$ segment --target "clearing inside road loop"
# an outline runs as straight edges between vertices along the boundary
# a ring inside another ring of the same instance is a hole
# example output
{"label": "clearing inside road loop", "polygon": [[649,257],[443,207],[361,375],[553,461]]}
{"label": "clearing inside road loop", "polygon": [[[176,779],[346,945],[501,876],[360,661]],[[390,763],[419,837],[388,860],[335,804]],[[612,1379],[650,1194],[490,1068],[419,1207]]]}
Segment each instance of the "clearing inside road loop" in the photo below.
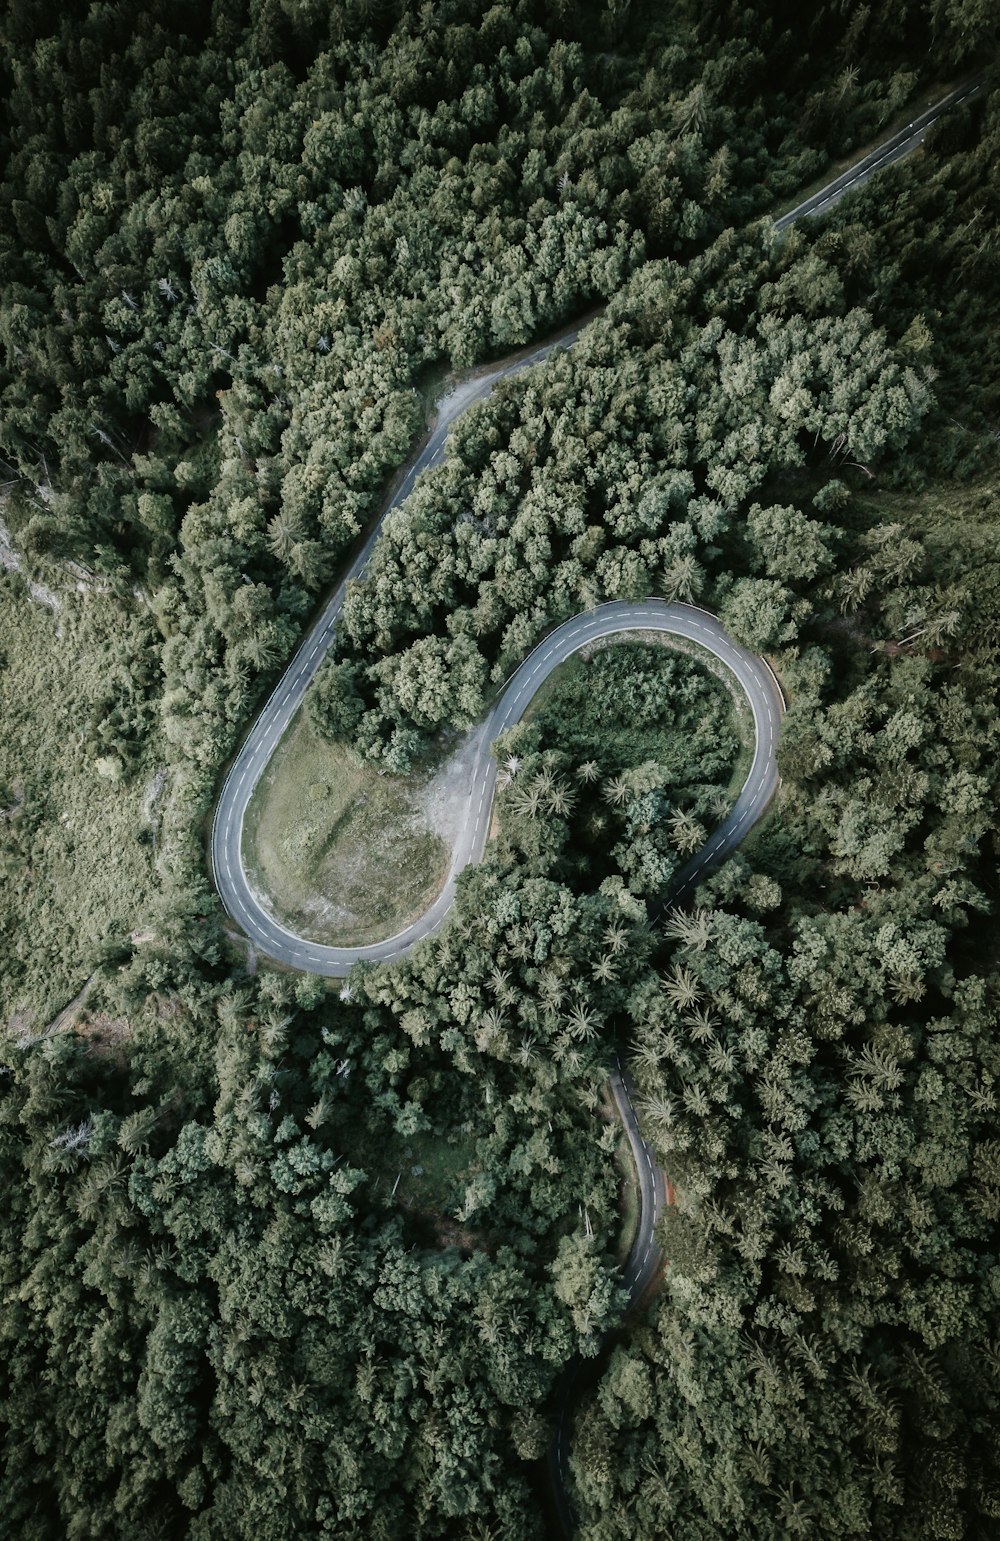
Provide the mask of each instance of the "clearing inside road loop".
{"label": "clearing inside road loop", "polygon": [[302,712],[270,761],[248,807],[243,848],[248,877],[257,893],[266,896],[277,918],[299,934],[330,945],[359,945],[391,936],[422,913],[444,885],[450,850],[433,827],[423,804],[427,778],[380,775],[376,767],[345,746],[322,741]]}

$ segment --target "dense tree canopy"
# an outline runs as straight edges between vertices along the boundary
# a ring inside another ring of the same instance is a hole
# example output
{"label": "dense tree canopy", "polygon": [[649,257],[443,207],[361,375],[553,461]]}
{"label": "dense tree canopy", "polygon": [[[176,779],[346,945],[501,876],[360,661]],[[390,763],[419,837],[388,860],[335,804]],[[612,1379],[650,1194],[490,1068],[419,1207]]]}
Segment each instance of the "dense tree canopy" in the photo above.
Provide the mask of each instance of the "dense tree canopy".
{"label": "dense tree canopy", "polygon": [[[805,1537],[991,1541],[1000,1518],[996,1347],[1000,973],[994,936],[1000,788],[998,491],[1000,123],[990,64],[997,19],[985,0],[753,7],[710,0],[569,5],[267,0],[131,5],[12,0],[0,22],[0,591],[0,1150],[5,1532],[34,1541],[156,1537],[542,1537],[543,1466],[559,1372],[575,1354],[594,1366],[573,1421],[571,1491],[585,1541]],[[202,838],[227,757],[456,372],[583,321],[577,342],[503,384],[458,422],[443,457],[386,525],[307,707],[317,732],[398,773],[451,747],[546,628],[605,599],[659,596],[706,606],[778,671],[787,697],[776,805],[733,859],[705,879],[687,910],[663,910],[672,878],[729,807],[747,745],[746,723],[700,661],[659,648],[615,647],[585,659],[501,744],[495,834],[442,932],[393,966],[357,969],[345,986],[269,968],[226,919],[211,888]],[[615,1128],[602,1089],[617,1050],[629,1053],[643,1121],[676,1190],[659,1236],[668,1263],[661,1291],[600,1356],[607,1330],[623,1326]],[[770,218],[825,171],[983,63],[987,88],[822,220],[775,238]]]}

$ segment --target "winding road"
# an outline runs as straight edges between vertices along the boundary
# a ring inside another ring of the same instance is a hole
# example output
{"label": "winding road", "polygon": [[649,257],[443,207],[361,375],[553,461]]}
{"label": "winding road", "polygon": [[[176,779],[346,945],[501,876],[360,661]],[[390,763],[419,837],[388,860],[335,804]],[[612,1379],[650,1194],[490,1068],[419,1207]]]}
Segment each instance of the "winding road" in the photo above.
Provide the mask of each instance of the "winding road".
{"label": "winding road", "polygon": [[[249,731],[228,772],[217,801],[211,830],[211,861],[217,889],[227,911],[260,950],[285,965],[330,977],[344,977],[357,961],[387,961],[404,953],[414,942],[438,929],[453,901],[456,872],[481,855],[485,840],[466,824],[456,845],[444,890],[424,916],[396,937],[357,949],[327,947],[298,936],[275,920],[266,899],[252,889],[242,860],[243,822],[256,786],[297,711],[332,642],[350,585],[358,581],[366,568],[385,520],[404,503],[420,474],[442,462],[451,424],[475,402],[485,399],[500,382],[545,359],[557,347],[570,347],[590,317],[586,317],[544,344],[527,349],[495,366],[474,372],[454,386],[439,403],[432,428],[410,460],[376,522],[305,637]],[[489,788],[495,783],[495,766]]]}
{"label": "winding road", "polygon": [[[321,637],[301,652],[279,687],[273,713],[263,713],[224,785],[213,827],[213,858],[219,891],[229,912],[259,949],[287,965],[330,977],[344,977],[358,961],[389,962],[441,927],[452,905],[458,873],[481,858],[489,832],[498,769],[490,747],[498,736],[519,721],[546,677],[576,651],[603,638],[651,633],[672,635],[698,644],[726,665],[748,700],[754,721],[755,749],[749,773],[730,815],[680,874],[672,897],[683,898],[709,866],[719,863],[737,845],[766,806],[777,782],[775,750],[783,705],[779,689],[767,666],[732,640],[715,617],[690,605],[652,600],[641,602],[612,602],[571,618],[543,639],[517,669],[476,734],[477,751],[459,836],[454,844],[447,878],[438,896],[418,920],[391,938],[361,947],[333,947],[309,940],[282,926],[251,887],[241,856],[244,817],[253,791],[325,651]],[[340,585],[336,610],[322,619],[325,632],[332,633],[346,587]]]}
{"label": "winding road", "polygon": [[[477,750],[464,818],[443,890],[423,915],[396,936],[363,947],[337,948],[316,943],[283,927],[249,883],[241,854],[244,820],[253,792],[296,712],[333,639],[349,585],[363,575],[384,520],[404,502],[419,475],[442,460],[450,426],[473,403],[485,398],[498,382],[544,360],[555,347],[571,347],[589,316],[546,343],[523,351],[496,366],[469,374],[440,401],[431,431],[407,465],[380,516],[254,722],[223,783],[212,824],[211,853],[215,881],[224,906],[259,950],[285,965],[330,977],[345,977],[356,962],[392,960],[441,927],[452,905],[458,873],[481,858],[488,837],[498,769],[489,747],[498,735],[519,720],[547,675],[577,650],[600,639],[656,632],[699,644],[728,669],[751,707],[756,744],[749,774],[730,814],[679,874],[670,894],[672,903],[688,898],[703,874],[726,858],[765,811],[778,783],[775,753],[783,708],[781,690],[766,664],[733,642],[715,617],[691,606],[657,601],[609,603],[573,617],[543,639],[517,669],[476,734]],[[631,1148],[639,1185],[640,1218],[622,1279],[634,1304],[642,1301],[663,1264],[653,1232],[666,1197],[666,1178],[639,1132],[627,1074],[619,1061],[609,1084]],[[917,147],[937,117],[983,90],[980,76],[967,81],[774,224],[777,235],[801,218],[822,214],[856,186]],[[569,1495],[568,1458],[573,1397],[585,1374],[577,1360],[567,1368],[558,1397],[557,1427],[549,1458],[559,1526],[569,1536],[575,1523]]]}
{"label": "winding road", "polygon": [[[725,858],[763,810],[777,779],[772,759],[781,699],[773,681],[763,682],[764,667],[730,640],[714,617],[682,605],[610,604],[572,619],[542,641],[514,675],[506,691],[479,730],[480,749],[462,833],[457,840],[444,889],[425,914],[398,935],[362,948],[333,948],[310,941],[285,928],[273,915],[265,897],[252,889],[243,864],[242,841],[245,816],[256,785],[298,709],[332,642],[349,586],[363,576],[384,521],[404,503],[419,475],[442,461],[451,424],[475,402],[485,399],[498,383],[545,359],[556,347],[570,348],[590,319],[589,315],[543,344],[522,350],[498,365],[470,372],[440,400],[432,428],[401,474],[386,505],[253,724],[226,777],[216,805],[211,834],[211,858],[216,885],[226,910],[262,952],[292,967],[333,977],[344,977],[356,961],[389,961],[440,927],[451,905],[458,871],[481,856],[487,836],[497,769],[488,752],[491,739],[516,720],[550,669],[588,641],[629,630],[661,630],[702,643],[732,670],[751,702],[757,733],[757,749],[751,774],[733,812],[683,874],[674,899],[686,897],[700,872]],[[774,223],[778,234],[798,219],[823,213],[854,187],[917,147],[936,118],[984,90],[981,75],[966,81],[822,189]]]}

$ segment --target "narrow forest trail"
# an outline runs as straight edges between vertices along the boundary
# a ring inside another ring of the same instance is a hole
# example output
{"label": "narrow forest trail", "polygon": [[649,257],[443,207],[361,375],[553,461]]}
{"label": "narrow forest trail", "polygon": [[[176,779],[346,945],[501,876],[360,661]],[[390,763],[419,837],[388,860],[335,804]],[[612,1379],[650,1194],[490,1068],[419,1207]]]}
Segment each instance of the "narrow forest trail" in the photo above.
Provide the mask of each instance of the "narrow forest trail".
{"label": "narrow forest trail", "polygon": [[[390,961],[442,926],[452,905],[458,872],[482,856],[488,836],[498,768],[488,749],[496,735],[519,720],[547,675],[575,651],[593,640],[648,630],[689,638],[708,648],[730,670],[749,701],[754,718],[755,748],[750,773],[730,814],[678,876],[671,901],[685,900],[704,871],[723,862],[765,812],[778,781],[776,749],[784,702],[769,667],[730,639],[716,618],[694,607],[657,601],[609,603],[571,619],[543,639],[513,675],[490,713],[445,886],[423,916],[395,937],[366,947],[333,948],[309,941],[280,924],[248,881],[242,854],[244,821],[251,796],[333,642],[349,585],[364,574],[385,519],[406,500],[419,474],[442,461],[451,425],[473,404],[486,398],[500,381],[546,359],[557,347],[570,348],[595,311],[546,342],[455,380],[440,400],[432,429],[401,471],[393,491],[350,565],[310,628],[249,731],[226,776],[217,801],[211,831],[211,857],[216,886],[225,908],[258,950],[287,966],[335,978],[345,976],[357,961]],[[663,1264],[653,1231],[668,1190],[666,1179],[639,1130],[626,1075],[620,1063],[611,1078],[612,1091],[635,1158],[640,1190],[640,1223],[623,1273],[633,1304],[642,1299]],[[937,117],[984,89],[978,75],[964,83],[773,225],[777,235],[802,218],[822,213],[877,172],[916,149]],[[569,1538],[575,1529],[568,1468],[573,1403],[583,1383],[583,1362],[575,1361],[566,1369],[557,1394],[557,1426],[549,1461],[559,1528]]]}

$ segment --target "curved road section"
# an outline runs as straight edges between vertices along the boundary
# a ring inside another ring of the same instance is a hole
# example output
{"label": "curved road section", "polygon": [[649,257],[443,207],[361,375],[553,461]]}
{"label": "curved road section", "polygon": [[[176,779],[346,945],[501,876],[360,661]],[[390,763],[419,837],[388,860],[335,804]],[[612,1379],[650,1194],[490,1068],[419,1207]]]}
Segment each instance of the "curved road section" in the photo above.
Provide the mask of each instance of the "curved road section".
{"label": "curved road section", "polygon": [[404,503],[419,475],[442,461],[451,424],[476,402],[485,399],[499,382],[546,358],[557,346],[570,347],[591,317],[587,316],[553,340],[463,379],[440,401],[431,431],[412,459],[370,533],[307,634],[251,728],[228,773],[217,802],[211,831],[211,858],[216,885],[224,906],[260,950],[289,966],[334,977],[344,976],[358,960],[384,961],[397,956],[420,937],[438,928],[451,901],[460,850],[456,848],[444,894],[431,909],[435,919],[427,925],[427,916],[396,938],[373,946],[349,950],[321,946],[299,937],[272,918],[265,900],[251,889],[242,862],[242,838],[245,815],[254,789],[302,701],[333,640],[349,586],[360,578],[367,566],[385,519]]}
{"label": "curved road section", "polygon": [[[293,967],[334,977],[345,975],[357,960],[389,961],[440,926],[452,902],[457,871],[482,854],[497,771],[486,751],[493,737],[517,718],[545,674],[560,661],[558,649],[578,638],[562,657],[596,637],[630,629],[659,629],[700,641],[733,670],[751,702],[757,733],[757,751],[751,775],[732,814],[683,873],[673,898],[685,898],[703,870],[723,859],[765,806],[774,784],[773,742],[781,693],[762,682],[759,663],[734,645],[713,618],[684,606],[610,605],[569,622],[544,641],[516,673],[480,735],[481,755],[465,821],[443,892],[423,917],[396,937],[357,950],[326,947],[296,935],[273,918],[264,899],[250,888],[242,862],[242,833],[246,811],[258,781],[299,706],[332,641],[349,585],[363,575],[384,519],[405,501],[419,474],[442,460],[451,423],[475,402],[486,398],[499,381],[543,360],[557,347],[571,347],[590,316],[552,340],[463,379],[441,400],[431,432],[409,464],[391,498],[254,723],[224,782],[213,819],[211,849],[215,880],[225,908],[263,952]],[[857,185],[916,148],[936,118],[984,90],[982,74],[969,79],[832,182],[774,223],[779,234],[798,219],[823,213]],[[766,735],[760,707],[769,723]]]}
{"label": "curved road section", "polygon": [[[251,729],[226,778],[216,808],[210,841],[216,884],[226,909],[261,950],[291,967],[342,978],[359,960],[384,961],[397,957],[441,926],[452,904],[458,872],[481,857],[488,835],[498,769],[489,749],[496,736],[518,721],[546,676],[575,651],[602,638],[654,632],[682,637],[708,650],[730,671],[749,703],[754,722],[755,750],[750,772],[731,813],[681,872],[672,888],[671,903],[687,898],[702,876],[726,857],[763,813],[778,783],[775,752],[783,705],[780,688],[765,664],[732,641],[715,617],[689,606],[657,602],[608,604],[571,619],[544,639],[518,668],[478,732],[478,753],[463,822],[444,889],[423,917],[396,937],[358,949],[328,948],[298,936],[280,924],[249,885],[242,861],[242,829],[249,800],[270,758],[294,716],[332,641],[349,584],[362,576],[385,517],[404,502],[419,474],[442,460],[450,424],[473,403],[486,397],[498,382],[545,358],[556,346],[571,347],[589,316],[551,341],[463,379],[440,403],[434,425],[342,580],[325,605]],[[622,1279],[633,1304],[640,1303],[655,1280],[663,1261],[655,1241],[655,1226],[667,1196],[666,1179],[640,1134],[627,1075],[619,1061],[609,1083],[631,1147],[639,1187],[640,1221]],[[774,223],[778,235],[799,219],[824,213],[855,187],[920,145],[934,119],[983,91],[981,75],[967,81],[807,200]],[[571,1536],[575,1520],[569,1497],[568,1458],[572,1405],[583,1367],[577,1362],[567,1368],[550,1459],[559,1526]]]}
{"label": "curved road section", "polygon": [[[281,925],[250,886],[242,860],[242,835],[246,811],[255,787],[325,653],[324,636],[311,636],[257,721],[223,788],[213,826],[213,856],[217,883],[226,908],[261,950],[282,963],[316,974],[342,978],[358,961],[389,962],[441,927],[454,901],[456,880],[461,869],[480,860],[488,837],[498,769],[490,748],[496,738],[519,721],[542,683],[557,667],[582,648],[610,637],[638,637],[650,633],[674,636],[700,645],[730,671],[751,706],[756,744],[749,774],[731,812],[699,854],[684,868],[673,890],[673,900],[684,898],[706,871],[724,859],[765,809],[777,783],[775,753],[783,705],[779,689],[767,666],[732,640],[715,617],[689,605],[651,600],[643,602],[612,602],[568,620],[540,642],[514,673],[477,734],[478,753],[466,798],[463,823],[453,848],[448,876],[437,898],[417,921],[393,937],[367,946],[344,948],[312,942]],[[339,588],[318,626],[332,634],[347,583]]]}

